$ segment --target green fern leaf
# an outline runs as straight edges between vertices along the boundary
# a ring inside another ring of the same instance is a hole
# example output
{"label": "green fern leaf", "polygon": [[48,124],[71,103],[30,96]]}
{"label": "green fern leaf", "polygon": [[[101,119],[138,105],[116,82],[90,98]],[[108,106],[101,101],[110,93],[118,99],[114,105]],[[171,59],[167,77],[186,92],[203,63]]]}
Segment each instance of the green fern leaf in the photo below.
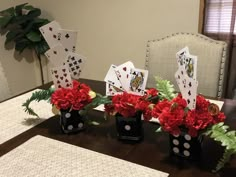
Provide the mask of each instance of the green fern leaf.
{"label": "green fern leaf", "polygon": [[155,77],[156,83],[157,81],[156,87],[159,92],[160,101],[161,100],[166,99],[171,100],[175,97],[176,97],[175,89],[174,88],[173,84],[169,83],[171,82],[167,80],[164,80],[161,78],[157,76]]}

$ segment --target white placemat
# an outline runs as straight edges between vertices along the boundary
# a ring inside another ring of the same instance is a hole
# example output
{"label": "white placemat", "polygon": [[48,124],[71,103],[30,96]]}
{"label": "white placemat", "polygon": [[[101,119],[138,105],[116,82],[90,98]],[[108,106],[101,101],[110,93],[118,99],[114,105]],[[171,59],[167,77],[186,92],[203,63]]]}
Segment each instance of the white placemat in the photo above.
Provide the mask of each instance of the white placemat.
{"label": "white placemat", "polygon": [[0,132],[0,144],[1,144],[10,139],[31,128],[45,120],[53,116],[51,109],[52,108],[51,104],[46,101],[34,102],[33,101],[30,105],[39,116],[40,118],[35,117],[28,114],[23,110],[22,104],[31,96],[33,92],[40,90],[38,89],[33,91],[32,91],[4,102],[0,103],[0,123],[1,127]]}
{"label": "white placemat", "polygon": [[215,100],[209,99],[208,99],[210,102],[216,104],[217,106],[218,104],[220,111],[224,103],[224,101]]}
{"label": "white placemat", "polygon": [[58,176],[65,177],[63,176],[89,177],[167,177],[169,174],[146,167],[113,157],[89,150],[72,145],[48,138],[38,135],[37,135],[15,149],[14,149],[0,158],[0,176],[9,177],[23,177],[28,176],[39,177],[43,176],[52,177]]}

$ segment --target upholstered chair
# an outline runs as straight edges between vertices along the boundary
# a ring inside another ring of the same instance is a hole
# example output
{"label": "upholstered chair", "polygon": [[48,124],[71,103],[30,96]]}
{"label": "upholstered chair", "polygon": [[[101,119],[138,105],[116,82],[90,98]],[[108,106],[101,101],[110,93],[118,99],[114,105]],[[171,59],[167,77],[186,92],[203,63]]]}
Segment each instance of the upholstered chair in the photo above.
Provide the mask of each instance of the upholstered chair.
{"label": "upholstered chair", "polygon": [[198,56],[197,69],[198,92],[206,96],[216,97],[220,98],[224,95],[226,75],[227,69],[227,46],[226,42],[218,41],[212,39],[200,34],[184,33],[177,33],[160,39],[152,40],[148,41],[146,54],[145,69],[149,69],[149,75],[147,85],[149,87],[156,87],[156,82],[153,76],[159,76],[165,79],[170,80],[172,84],[174,84],[176,90],[179,90],[174,75],[178,68],[176,53],[184,47],[188,46],[190,54]]}

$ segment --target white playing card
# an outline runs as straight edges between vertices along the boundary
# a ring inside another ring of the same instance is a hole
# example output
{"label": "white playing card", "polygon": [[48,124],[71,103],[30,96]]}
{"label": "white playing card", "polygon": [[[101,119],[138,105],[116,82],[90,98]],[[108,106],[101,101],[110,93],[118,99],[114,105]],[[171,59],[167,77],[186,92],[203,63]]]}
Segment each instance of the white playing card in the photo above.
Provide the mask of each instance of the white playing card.
{"label": "white playing card", "polygon": [[134,94],[140,95],[144,95],[147,81],[148,75],[148,70],[144,70],[135,68],[131,68],[130,72],[129,85],[129,91]]}
{"label": "white playing card", "polygon": [[123,88],[116,74],[115,69],[117,66],[112,64],[109,69],[105,77],[104,81],[110,84],[111,85],[112,85],[122,90],[123,90]]}
{"label": "white playing card", "polygon": [[186,59],[186,55],[189,55],[189,49],[187,46],[185,47],[176,53],[176,55],[178,66],[180,66],[184,65]]}
{"label": "white playing card", "polygon": [[130,74],[130,70],[133,68],[135,68],[132,62],[130,61],[127,62],[122,64],[118,66],[114,69],[122,86],[125,91],[129,91],[130,88],[129,87]]}
{"label": "white playing card", "polygon": [[58,40],[62,45],[65,49],[65,51],[75,52],[76,50],[77,35],[77,31],[68,30],[64,29],[59,29],[58,36]]}
{"label": "white playing card", "polygon": [[106,96],[113,96],[117,94],[121,94],[123,91],[116,87],[108,83],[106,83]]}
{"label": "white playing card", "polygon": [[57,67],[51,68],[52,79],[56,89],[61,88],[73,87],[72,86],[72,80],[68,69],[67,66],[61,66]]}
{"label": "white playing card", "polygon": [[64,62],[67,55],[67,54],[64,49],[64,47],[60,44],[58,45],[57,45],[50,49],[46,52],[45,53],[45,54],[48,59],[55,67],[63,65]]}
{"label": "white playing card", "polygon": [[186,72],[188,76],[188,77],[192,78],[196,80],[197,78],[197,56],[192,55],[188,54],[187,53],[184,64]]}
{"label": "white playing card", "polygon": [[86,62],[86,57],[83,56],[76,53],[70,52],[69,53],[66,58],[65,63],[68,67],[72,78],[77,79],[81,78],[80,77],[81,72],[84,66],[85,60]]}
{"label": "white playing card", "polygon": [[48,44],[50,48],[52,48],[57,45],[60,44],[58,40],[58,33],[60,28],[61,28],[58,22],[54,21],[51,22],[39,28],[40,31],[44,38]]}

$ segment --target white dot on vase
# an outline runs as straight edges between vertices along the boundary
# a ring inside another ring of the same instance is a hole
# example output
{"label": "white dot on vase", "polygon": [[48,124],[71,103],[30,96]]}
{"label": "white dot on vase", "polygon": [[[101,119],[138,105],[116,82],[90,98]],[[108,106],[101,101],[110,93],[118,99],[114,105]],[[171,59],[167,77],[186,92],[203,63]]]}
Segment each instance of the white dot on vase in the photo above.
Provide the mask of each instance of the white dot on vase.
{"label": "white dot on vase", "polygon": [[187,134],[183,137],[188,141],[190,141],[191,140],[191,136]]}
{"label": "white dot on vase", "polygon": [[82,128],[84,124],[81,122],[78,124],[79,129],[80,128]]}
{"label": "white dot on vase", "polygon": [[179,141],[177,139],[173,139],[173,141],[172,141],[174,145],[179,145]]}
{"label": "white dot on vase", "polygon": [[183,146],[187,149],[189,149],[190,148],[190,144],[188,143],[184,143]]}
{"label": "white dot on vase", "polygon": [[73,125],[68,125],[67,129],[70,130],[74,129],[73,128]]}
{"label": "white dot on vase", "polygon": [[129,125],[125,125],[125,128],[124,126],[125,130],[130,131],[131,130],[131,126]]}
{"label": "white dot on vase", "polygon": [[185,156],[190,156],[190,152],[186,150],[184,150],[183,153]]}
{"label": "white dot on vase", "polygon": [[66,113],[65,116],[66,118],[70,118],[71,117],[71,113]]}
{"label": "white dot on vase", "polygon": [[173,152],[178,153],[179,153],[179,148],[175,147],[173,148]]}
{"label": "white dot on vase", "polygon": [[178,133],[177,135],[172,135],[177,138],[178,137],[179,137]]}

